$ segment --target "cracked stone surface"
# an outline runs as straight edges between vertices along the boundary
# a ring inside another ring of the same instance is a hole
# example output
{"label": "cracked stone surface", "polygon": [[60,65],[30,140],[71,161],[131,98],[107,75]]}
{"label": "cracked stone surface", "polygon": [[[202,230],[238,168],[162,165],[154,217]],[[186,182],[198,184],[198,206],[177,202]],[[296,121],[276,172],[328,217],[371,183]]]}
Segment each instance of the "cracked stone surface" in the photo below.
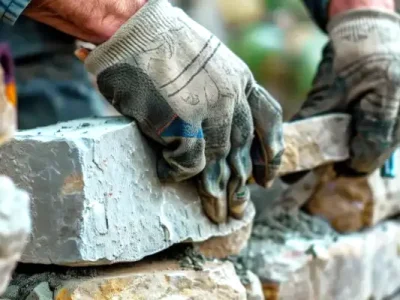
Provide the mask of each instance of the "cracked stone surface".
{"label": "cracked stone surface", "polygon": [[18,261],[27,242],[31,226],[31,222],[29,210],[29,198],[27,194],[17,188],[9,178],[0,175],[0,296],[5,291],[15,266]]}
{"label": "cracked stone surface", "polygon": [[[249,243],[249,247],[244,254],[248,260],[248,267],[261,279],[266,299],[297,300],[322,299],[326,300],[369,299],[386,300],[400,290],[400,282],[394,278],[400,278],[400,244],[398,238],[400,234],[400,220],[384,222],[372,228],[359,233],[335,236],[321,231],[319,235],[316,229],[314,233],[307,232],[300,229],[296,231],[290,230],[283,232],[279,239],[271,231],[278,231],[275,223],[269,232],[265,230],[263,234],[254,236]],[[256,231],[260,229],[256,223],[255,227]],[[285,227],[286,220],[280,229]],[[301,227],[298,223],[297,227]]]}
{"label": "cracked stone surface", "polygon": [[156,175],[154,154],[134,123],[119,117],[111,118],[85,119],[17,133],[14,139],[0,150],[0,173],[7,173],[22,188],[30,194],[32,203],[33,229],[30,241],[22,257],[22,261],[26,263],[69,265],[97,265],[140,260],[144,257],[156,253],[169,247],[174,244],[186,241],[200,242],[215,236],[224,236],[237,231],[250,224],[254,214],[254,207],[250,205],[243,220],[230,219],[227,224],[216,225],[209,221],[202,211],[201,203],[194,185],[189,182],[178,184],[162,185]]}

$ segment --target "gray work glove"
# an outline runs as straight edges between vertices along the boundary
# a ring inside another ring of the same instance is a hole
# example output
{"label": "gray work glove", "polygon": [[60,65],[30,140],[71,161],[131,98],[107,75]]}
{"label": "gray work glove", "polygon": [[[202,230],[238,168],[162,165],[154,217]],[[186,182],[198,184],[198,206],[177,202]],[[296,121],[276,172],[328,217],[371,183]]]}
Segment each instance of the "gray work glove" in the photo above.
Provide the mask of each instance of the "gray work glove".
{"label": "gray work glove", "polygon": [[307,118],[311,116],[334,112],[342,112],[351,113],[353,120],[353,136],[350,143],[351,157],[349,161],[339,165],[338,171],[344,175],[363,175],[368,174],[380,167],[398,145],[400,140],[399,124],[400,104],[400,17],[394,13],[368,9],[358,9],[343,13],[333,18],[328,27],[330,41],[324,50],[322,61],[315,79],[313,88],[299,113],[295,116],[295,120]]}
{"label": "gray work glove", "polygon": [[228,215],[238,218],[242,217],[249,199],[249,192],[246,185],[252,171],[252,160],[250,155],[254,132],[257,138],[252,151],[256,157],[254,169],[256,180],[262,183],[270,181],[278,170],[283,149],[282,124],[282,115],[280,106],[266,91],[257,84],[247,66],[213,35],[191,19],[182,10],[172,7],[167,0],[149,0],[147,4],[134,16],[107,42],[94,49],[85,61],[87,69],[96,76],[100,91],[120,113],[136,120],[142,132],[163,147],[162,156],[158,163],[158,174],[161,180],[182,181],[199,174],[199,189],[206,214],[216,223],[225,222]]}

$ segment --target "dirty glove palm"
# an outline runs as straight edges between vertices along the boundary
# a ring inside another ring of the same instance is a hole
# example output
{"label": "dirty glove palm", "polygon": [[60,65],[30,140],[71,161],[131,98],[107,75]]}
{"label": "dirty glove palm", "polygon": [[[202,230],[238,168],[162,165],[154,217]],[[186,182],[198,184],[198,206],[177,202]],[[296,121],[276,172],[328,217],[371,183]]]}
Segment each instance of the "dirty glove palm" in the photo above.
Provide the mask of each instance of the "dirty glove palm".
{"label": "dirty glove palm", "polygon": [[324,50],[324,56],[315,79],[314,86],[300,112],[294,118],[301,119],[315,115],[333,112],[349,112],[353,118],[353,136],[350,142],[351,158],[339,171],[349,175],[370,173],[382,164],[397,146],[400,140],[399,130],[400,78],[400,19],[396,14],[384,11],[365,9],[347,11],[339,15],[332,20],[328,27],[330,42]]}
{"label": "dirty glove palm", "polygon": [[88,70],[97,75],[99,89],[112,105],[124,115],[135,119],[143,133],[163,146],[163,156],[158,163],[158,175],[163,180],[181,181],[199,174],[199,189],[207,215],[215,222],[224,222],[229,214],[238,218],[242,217],[249,197],[246,182],[251,174],[252,164],[250,153],[254,132],[254,124],[259,140],[255,153],[260,154],[256,169],[259,181],[267,181],[273,178],[279,166],[282,148],[281,121],[281,110],[278,104],[260,87],[256,84],[246,65],[230,51],[214,36],[192,20],[182,11],[173,7],[165,0],[151,0],[112,37],[112,39],[98,47],[89,55],[85,62]]}

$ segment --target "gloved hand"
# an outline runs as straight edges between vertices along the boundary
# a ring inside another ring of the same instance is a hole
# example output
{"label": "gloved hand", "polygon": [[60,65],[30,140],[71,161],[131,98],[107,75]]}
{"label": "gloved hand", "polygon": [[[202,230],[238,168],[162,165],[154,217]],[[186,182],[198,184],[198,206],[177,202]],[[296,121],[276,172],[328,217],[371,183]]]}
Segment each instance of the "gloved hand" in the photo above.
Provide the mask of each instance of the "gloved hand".
{"label": "gloved hand", "polygon": [[368,174],[380,167],[398,145],[400,140],[399,124],[400,82],[400,18],[393,12],[368,9],[355,9],[340,14],[333,18],[328,26],[330,41],[324,50],[322,60],[314,82],[313,88],[299,113],[294,118],[295,120],[307,118],[311,116],[334,112],[346,112],[351,114],[353,119],[353,137],[350,144],[351,154],[351,159],[340,166],[338,172],[344,175],[361,175]]}
{"label": "gloved hand", "polygon": [[182,10],[172,7],[167,0],[149,0],[147,4],[118,31],[110,40],[94,49],[85,60],[86,68],[97,77],[99,90],[120,113],[134,119],[143,133],[163,147],[162,156],[158,163],[158,174],[161,180],[183,181],[198,174],[199,190],[206,214],[216,223],[225,222],[228,215],[238,218],[242,217],[249,199],[249,193],[246,184],[252,170],[251,147],[255,131],[257,136],[253,149],[255,157],[254,174],[258,182],[265,183],[273,179],[279,166],[283,148],[282,125],[282,114],[280,106],[266,91],[257,84],[247,66],[213,35],[186,15]]}

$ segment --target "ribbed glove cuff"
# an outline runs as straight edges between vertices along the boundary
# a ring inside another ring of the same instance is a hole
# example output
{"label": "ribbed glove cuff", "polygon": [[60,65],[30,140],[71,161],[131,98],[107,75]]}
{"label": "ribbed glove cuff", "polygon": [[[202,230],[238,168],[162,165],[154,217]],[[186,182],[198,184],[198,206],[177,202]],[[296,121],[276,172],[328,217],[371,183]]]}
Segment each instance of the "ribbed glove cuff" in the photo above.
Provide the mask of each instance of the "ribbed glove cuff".
{"label": "ribbed glove cuff", "polygon": [[178,9],[173,7],[168,0],[149,0],[147,4],[144,6],[117,31],[112,38],[92,51],[85,61],[85,66],[90,73],[97,75],[107,68],[115,64],[131,57],[146,50],[145,46],[152,42],[156,36],[172,27],[172,24],[176,23],[176,12]]}
{"label": "ribbed glove cuff", "polygon": [[386,10],[372,9],[355,9],[349,10],[336,16],[332,18],[327,27],[329,34],[339,34],[343,31],[344,27],[351,27],[362,28],[364,24],[369,26],[369,30],[378,25],[381,26],[383,21],[385,26],[394,26],[398,27],[400,24],[400,18],[398,14]]}
{"label": "ribbed glove cuff", "polygon": [[400,41],[400,18],[396,13],[392,13],[388,11],[373,9],[354,9],[338,15],[333,18],[328,25],[328,31],[333,47],[335,54],[335,66],[341,68],[356,61],[362,57],[374,54],[397,53],[400,51],[399,45]]}

